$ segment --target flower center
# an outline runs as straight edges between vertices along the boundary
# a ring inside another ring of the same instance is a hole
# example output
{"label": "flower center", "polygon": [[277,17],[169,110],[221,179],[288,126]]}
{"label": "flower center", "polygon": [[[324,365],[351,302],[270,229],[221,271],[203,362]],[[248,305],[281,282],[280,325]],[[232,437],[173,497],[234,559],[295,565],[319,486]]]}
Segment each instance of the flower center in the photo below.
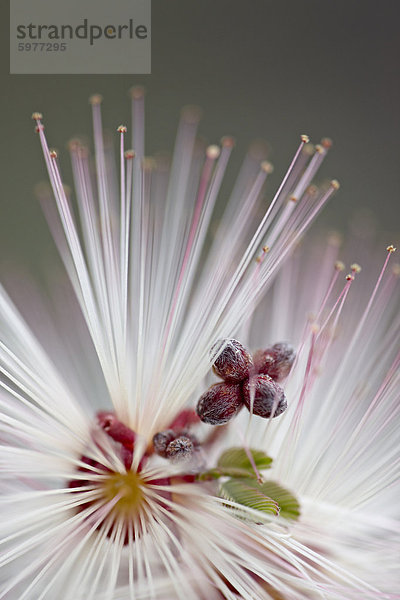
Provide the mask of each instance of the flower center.
{"label": "flower center", "polygon": [[143,488],[144,483],[142,477],[137,472],[131,471],[124,473],[111,473],[109,477],[103,483],[104,501],[109,502],[118,497],[119,498],[111,512],[116,516],[127,517],[131,517],[138,512],[138,509],[142,502],[144,497]]}

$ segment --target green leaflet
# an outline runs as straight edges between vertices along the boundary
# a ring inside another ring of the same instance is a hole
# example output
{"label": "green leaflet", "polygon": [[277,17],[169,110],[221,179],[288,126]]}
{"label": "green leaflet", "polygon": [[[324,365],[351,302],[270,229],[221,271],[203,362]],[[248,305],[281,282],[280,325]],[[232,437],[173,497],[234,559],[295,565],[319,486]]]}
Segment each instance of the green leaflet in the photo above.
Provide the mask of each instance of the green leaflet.
{"label": "green leaflet", "polygon": [[291,492],[273,481],[266,481],[260,486],[265,494],[274,499],[278,504],[280,508],[280,516],[287,519],[296,520],[300,514],[300,505],[297,499]]}
{"label": "green leaflet", "polygon": [[[275,514],[279,513],[281,517],[292,520],[296,520],[300,514],[300,506],[297,500],[293,494],[283,487],[272,481],[267,481],[261,484],[253,479],[231,479],[221,485],[221,496],[232,500],[238,503],[260,511]],[[273,510],[275,506],[278,510]]]}
{"label": "green leaflet", "polygon": [[262,487],[256,481],[249,479],[230,479],[221,485],[221,496],[242,505],[265,513],[276,515],[279,513],[279,507],[276,501],[267,496],[262,489]]}
{"label": "green leaflet", "polygon": [[[233,447],[225,451],[220,457],[216,466],[223,469],[234,467],[232,468],[237,468],[252,472],[255,477],[253,467],[244,449],[239,447]],[[259,450],[249,449],[255,464],[258,470],[264,470],[270,468],[273,460],[263,452]]]}
{"label": "green leaflet", "polygon": [[200,481],[208,481],[217,479],[224,476],[236,478],[256,478],[256,474],[254,473],[253,469],[249,470],[242,468],[229,467],[229,468],[217,467],[201,473],[196,477]]}
{"label": "green leaflet", "polygon": [[[235,447],[227,450],[220,456],[216,467],[202,473],[198,474],[198,480],[203,481],[207,481],[217,479],[221,477],[244,478],[252,478],[256,479],[257,475],[245,450],[239,447]],[[271,467],[272,459],[263,452],[258,450],[250,449],[249,451],[253,458],[255,464],[258,471],[262,471]]]}

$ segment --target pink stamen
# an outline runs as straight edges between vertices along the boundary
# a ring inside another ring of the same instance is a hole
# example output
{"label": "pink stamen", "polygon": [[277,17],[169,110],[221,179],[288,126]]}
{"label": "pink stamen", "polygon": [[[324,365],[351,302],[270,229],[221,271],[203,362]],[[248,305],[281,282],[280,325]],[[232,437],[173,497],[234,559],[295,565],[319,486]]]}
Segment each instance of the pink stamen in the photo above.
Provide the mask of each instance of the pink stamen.
{"label": "pink stamen", "polygon": [[126,213],[126,191],[125,162],[124,135],[126,131],[126,127],[122,126],[118,126],[118,131],[120,134],[120,184],[121,206],[121,224],[126,221],[127,216]]}
{"label": "pink stamen", "polygon": [[323,300],[314,321],[318,322],[322,313],[325,308],[326,304],[335,284],[339,276],[340,270],[336,269],[335,267],[335,271]]}
{"label": "pink stamen", "polygon": [[374,300],[382,279],[388,264],[391,255],[395,250],[391,245],[387,249],[388,253],[385,261],[371,296],[363,315],[361,320],[357,329],[357,334],[361,330],[364,324],[369,312]]}
{"label": "pink stamen", "polygon": [[297,426],[298,421],[303,408],[305,396],[307,390],[309,385],[309,381],[312,368],[313,361],[315,353],[315,347],[317,336],[316,330],[312,330],[311,339],[311,343],[309,352],[307,362],[302,388],[300,394],[299,401],[296,407],[295,417],[294,421]]}
{"label": "pink stamen", "polygon": [[348,279],[328,315],[324,322],[320,328],[318,333],[317,338],[319,338],[321,334],[325,329],[328,323],[335,311],[339,303],[342,301],[341,307],[343,306],[343,302],[345,298],[346,298],[352,283],[354,279],[353,275],[352,278]]}
{"label": "pink stamen", "polygon": [[180,271],[177,285],[175,291],[164,336],[163,349],[165,348],[170,330],[183,280],[188,262],[191,254],[204,205],[207,190],[211,177],[216,158],[216,155],[207,155],[200,180],[198,192],[190,230],[184,256]]}

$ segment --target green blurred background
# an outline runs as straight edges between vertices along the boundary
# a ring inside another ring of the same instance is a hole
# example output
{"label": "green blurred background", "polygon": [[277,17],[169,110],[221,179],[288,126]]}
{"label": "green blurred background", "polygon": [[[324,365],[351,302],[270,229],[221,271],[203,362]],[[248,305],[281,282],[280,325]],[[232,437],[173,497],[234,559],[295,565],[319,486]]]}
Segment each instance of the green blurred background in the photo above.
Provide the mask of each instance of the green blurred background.
{"label": "green blurred background", "polygon": [[400,38],[399,33],[400,1],[393,0],[241,0],[152,0],[152,74],[147,76],[37,76],[9,75],[8,34],[8,1],[2,0],[1,105],[1,195],[0,250],[2,260],[10,256],[31,266],[43,263],[54,249],[33,190],[35,183],[45,178],[44,165],[30,116],[35,109],[43,112],[50,145],[62,150],[61,162],[66,181],[70,182],[64,143],[76,133],[91,133],[90,111],[86,98],[95,91],[104,95],[104,120],[111,129],[129,120],[128,88],[142,82],[146,87],[146,135],[148,152],[171,148],[180,108],[186,104],[198,104],[205,110],[200,131],[210,142],[218,141],[223,134],[233,134],[238,141],[229,177],[233,180],[240,161],[250,141],[260,137],[268,140],[275,169],[270,185],[270,194],[275,189],[298,143],[298,135],[307,132],[316,143],[323,136],[333,137],[334,145],[323,167],[322,177],[337,177],[343,186],[321,218],[323,224],[344,229],[358,209],[367,209],[375,214],[380,232],[388,232],[388,242],[396,241],[392,234],[398,231],[399,175],[399,115],[400,97],[399,74]]}

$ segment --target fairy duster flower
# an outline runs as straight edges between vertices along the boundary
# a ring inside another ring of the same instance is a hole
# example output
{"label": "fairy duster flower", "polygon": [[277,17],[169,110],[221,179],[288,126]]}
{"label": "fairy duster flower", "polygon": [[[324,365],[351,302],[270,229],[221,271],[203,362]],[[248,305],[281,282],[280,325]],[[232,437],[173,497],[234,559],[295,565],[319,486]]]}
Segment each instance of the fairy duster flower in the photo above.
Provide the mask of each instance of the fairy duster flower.
{"label": "fairy duster flower", "polygon": [[398,317],[394,307],[399,268],[389,260],[395,249],[390,245],[381,273],[373,263],[362,271],[353,263],[346,278],[335,237],[309,247],[302,240],[311,222],[339,185],[335,181],[320,189],[311,183],[330,146],[328,139],[313,147],[304,135],[286,174],[271,203],[262,196],[271,165],[250,153],[245,159],[226,207],[217,223],[213,213],[234,141],[224,137],[219,145],[205,146],[196,138],[199,111],[189,107],[182,114],[171,164],[162,158],[144,157],[144,92],[136,87],[132,93],[132,150],[126,149],[127,127],[119,126],[119,167],[115,172],[112,148],[103,132],[100,96],[91,97],[94,132],[94,158],[81,139],[70,142],[75,194],[63,185],[57,152],[49,149],[40,113],[33,113],[52,189],[40,191],[41,200],[70,283],[55,280],[53,302],[32,291],[26,306],[19,311],[4,289],[0,288],[1,360],[0,425],[1,513],[0,598],[85,600],[150,599],[224,599],[395,598],[396,588],[395,554],[399,531],[396,512],[396,467],[398,463]]}

